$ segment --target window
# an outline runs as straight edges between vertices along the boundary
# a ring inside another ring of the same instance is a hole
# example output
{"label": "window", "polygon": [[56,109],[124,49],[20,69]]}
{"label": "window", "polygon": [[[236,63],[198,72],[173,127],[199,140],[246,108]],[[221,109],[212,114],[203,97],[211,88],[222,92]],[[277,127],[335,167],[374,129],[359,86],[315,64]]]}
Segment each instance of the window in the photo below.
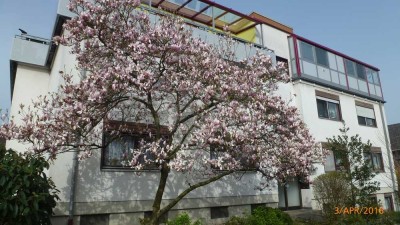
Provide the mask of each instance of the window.
{"label": "window", "polygon": [[[343,167],[341,167],[341,160],[334,155],[332,151],[329,151],[328,155],[326,156],[326,160],[324,166],[325,172],[339,171],[343,169]],[[327,144],[326,143],[322,143],[323,146]]]}
{"label": "window", "polygon": [[356,102],[356,109],[359,126],[360,125],[375,127],[377,126],[374,112],[373,105],[365,103],[360,102]]}
{"label": "window", "polygon": [[323,50],[324,49],[318,48],[316,46],[315,51],[316,49],[316,55],[317,63],[326,67],[329,67],[329,63],[328,58],[327,51]]}
{"label": "window", "polygon": [[[113,137],[109,134],[112,132],[105,131],[103,138],[103,142],[105,146],[102,153],[102,168],[130,168],[129,163],[133,158],[135,153],[134,150],[139,148],[147,142],[151,142],[155,139],[151,137],[150,133],[154,134],[156,133],[155,126],[150,124],[135,123],[114,121],[108,121],[111,130],[116,129],[120,126],[124,126],[124,130],[128,131],[121,136],[117,137]],[[138,157],[138,162],[144,164],[146,159],[154,159],[155,155],[149,152],[146,152]],[[167,135],[168,129],[162,125],[161,131],[164,135],[162,140],[166,140],[170,137]],[[158,169],[158,166],[155,164],[146,164],[144,169]]]}
{"label": "window", "polygon": [[211,207],[210,209],[211,219],[225,218],[229,217],[229,212],[228,207],[224,206],[222,207]]}
{"label": "window", "polygon": [[340,121],[341,119],[340,109],[339,96],[332,94],[316,90],[315,92],[316,96],[317,107],[318,113],[318,117],[328,119]]}
{"label": "window", "polygon": [[380,148],[376,147],[372,147],[371,150],[371,152],[368,152],[364,153],[364,160],[370,161],[369,162],[374,171],[379,172],[384,172],[384,169],[382,155]]}
{"label": "window", "polygon": [[384,206],[385,210],[389,211],[393,211],[394,210],[393,199],[391,194],[385,194],[384,197]]}
{"label": "window", "polygon": [[300,42],[300,46],[301,56],[304,60],[305,59],[309,60],[313,62],[315,61],[314,59],[313,46],[304,42]]}
{"label": "window", "polygon": [[324,118],[334,120],[338,120],[338,122],[341,118],[340,117],[339,102],[334,100],[327,99],[319,97],[317,99],[317,104],[318,114],[319,118]]}

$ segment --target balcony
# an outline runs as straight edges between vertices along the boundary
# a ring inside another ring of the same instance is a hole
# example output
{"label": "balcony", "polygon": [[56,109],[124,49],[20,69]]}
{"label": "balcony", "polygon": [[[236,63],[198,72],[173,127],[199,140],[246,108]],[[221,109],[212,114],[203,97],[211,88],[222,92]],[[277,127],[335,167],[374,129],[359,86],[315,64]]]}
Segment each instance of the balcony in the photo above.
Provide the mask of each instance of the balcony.
{"label": "balcony", "polygon": [[[275,64],[275,56],[274,52],[266,47],[255,42],[256,31],[255,27],[263,22],[254,18],[208,0],[141,0],[142,4],[141,8],[149,12],[151,21],[157,20],[157,16],[173,12],[182,17],[185,21],[193,30],[193,36],[201,39],[210,44],[218,45],[222,35],[224,36],[223,27],[226,27],[232,34],[236,42],[233,47],[236,53],[236,58],[238,61],[244,58],[252,56],[258,51],[270,56]],[[67,8],[68,0],[60,0],[57,12],[59,17],[68,18],[75,16]]]}
{"label": "balcony", "polygon": [[11,55],[11,61],[19,62],[33,65],[42,66],[46,66],[46,61],[50,46],[51,42],[50,40],[37,37],[24,34],[26,35],[16,35],[14,39]]}
{"label": "balcony", "polygon": [[371,99],[379,101],[384,101],[383,97],[379,75],[379,69],[355,59],[301,37],[293,35],[289,37],[290,57],[290,61],[293,77],[293,79],[303,79],[339,90]]}

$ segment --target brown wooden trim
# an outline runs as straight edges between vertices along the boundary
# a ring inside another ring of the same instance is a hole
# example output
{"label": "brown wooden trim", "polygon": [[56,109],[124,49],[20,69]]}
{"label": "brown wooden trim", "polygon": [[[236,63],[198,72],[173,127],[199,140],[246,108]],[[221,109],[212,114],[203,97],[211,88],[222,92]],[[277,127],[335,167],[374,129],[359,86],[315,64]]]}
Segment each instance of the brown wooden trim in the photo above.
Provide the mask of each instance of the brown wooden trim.
{"label": "brown wooden trim", "polygon": [[376,153],[382,153],[382,152],[380,147],[371,147],[371,152]]}
{"label": "brown wooden trim", "polygon": [[355,105],[357,106],[373,109],[374,111],[374,106],[372,104],[366,103],[359,101],[355,100]]}
{"label": "brown wooden trim", "polygon": [[293,29],[292,28],[280,23],[269,18],[261,15],[255,12],[253,12],[250,14],[250,18],[251,17],[258,20],[263,23],[270,26],[287,33],[291,34],[293,33]]}
{"label": "brown wooden trim", "polygon": [[316,97],[317,96],[322,97],[334,100],[339,101],[339,96],[337,95],[332,94],[320,91],[319,90],[315,90]]}
{"label": "brown wooden trim", "polygon": [[[124,130],[128,131],[127,133],[131,134],[135,134],[139,135],[152,133],[153,134],[157,134],[157,127],[153,124],[149,124],[133,122],[129,122],[112,120],[108,120],[104,122],[107,127],[108,131],[121,129]],[[167,126],[160,126],[160,134],[163,135],[169,135],[169,130]]]}

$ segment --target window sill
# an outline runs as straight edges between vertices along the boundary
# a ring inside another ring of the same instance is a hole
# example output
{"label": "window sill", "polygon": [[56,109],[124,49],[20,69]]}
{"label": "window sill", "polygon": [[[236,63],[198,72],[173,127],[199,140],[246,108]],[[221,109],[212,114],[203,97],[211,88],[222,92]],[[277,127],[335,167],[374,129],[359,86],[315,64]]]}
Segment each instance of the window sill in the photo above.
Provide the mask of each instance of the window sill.
{"label": "window sill", "polygon": [[360,124],[359,123],[360,126],[364,127],[375,128],[379,128],[376,126],[371,126]]}
{"label": "window sill", "polygon": [[146,169],[138,170],[128,167],[102,167],[100,168],[101,172],[158,172],[161,170],[157,169]]}
{"label": "window sill", "polygon": [[319,117],[317,118],[329,121],[344,122],[344,120],[328,119],[330,118],[320,117]]}

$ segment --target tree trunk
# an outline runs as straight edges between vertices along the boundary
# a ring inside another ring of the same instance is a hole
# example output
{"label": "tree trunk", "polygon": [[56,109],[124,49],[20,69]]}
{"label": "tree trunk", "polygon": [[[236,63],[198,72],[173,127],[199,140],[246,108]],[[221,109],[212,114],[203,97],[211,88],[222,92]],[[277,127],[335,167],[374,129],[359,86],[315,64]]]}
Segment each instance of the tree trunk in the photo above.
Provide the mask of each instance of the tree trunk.
{"label": "tree trunk", "polygon": [[150,224],[153,225],[157,225],[159,224],[159,220],[162,215],[161,213],[160,215],[160,208],[162,200],[163,195],[168,177],[170,170],[169,166],[168,166],[167,162],[164,162],[162,165],[161,169],[161,173],[158,187],[155,198],[153,203],[152,210],[153,208],[152,214],[150,220]]}

